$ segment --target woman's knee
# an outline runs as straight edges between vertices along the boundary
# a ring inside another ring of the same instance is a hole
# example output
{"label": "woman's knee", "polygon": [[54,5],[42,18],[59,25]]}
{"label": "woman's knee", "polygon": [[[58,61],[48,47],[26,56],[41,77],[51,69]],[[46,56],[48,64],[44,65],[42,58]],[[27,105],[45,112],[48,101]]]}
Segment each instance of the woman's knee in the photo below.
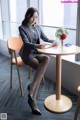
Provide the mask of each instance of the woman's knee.
{"label": "woman's knee", "polygon": [[43,63],[41,62],[48,63],[50,61],[50,57],[47,55],[42,55],[35,57],[38,59],[39,63]]}
{"label": "woman's knee", "polygon": [[44,61],[48,63],[50,61],[50,57],[46,55],[44,57]]}

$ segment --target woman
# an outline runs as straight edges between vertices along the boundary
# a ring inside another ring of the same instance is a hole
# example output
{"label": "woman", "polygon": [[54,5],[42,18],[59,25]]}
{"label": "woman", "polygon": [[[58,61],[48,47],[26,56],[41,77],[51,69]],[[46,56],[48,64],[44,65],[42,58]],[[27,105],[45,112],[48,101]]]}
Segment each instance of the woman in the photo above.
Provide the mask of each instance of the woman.
{"label": "woman", "polygon": [[46,69],[49,62],[49,57],[46,55],[44,55],[37,53],[37,48],[43,48],[46,46],[41,44],[40,43],[40,38],[46,42],[51,42],[52,44],[51,43],[50,47],[52,46],[56,46],[59,44],[55,41],[49,40],[44,34],[41,29],[39,25],[37,25],[37,21],[39,13],[38,12],[36,8],[31,7],[31,8],[28,9],[25,15],[25,17],[23,21],[22,22],[21,26],[19,26],[19,31],[20,35],[22,38],[24,44],[23,45],[23,46],[20,51],[20,56],[21,56],[24,63],[27,64],[33,68],[37,70],[36,71],[33,81],[28,86],[29,95],[28,93],[28,103],[31,108],[33,114],[40,115],[41,115],[41,111],[38,109],[36,97],[38,93],[38,91],[41,81]]}

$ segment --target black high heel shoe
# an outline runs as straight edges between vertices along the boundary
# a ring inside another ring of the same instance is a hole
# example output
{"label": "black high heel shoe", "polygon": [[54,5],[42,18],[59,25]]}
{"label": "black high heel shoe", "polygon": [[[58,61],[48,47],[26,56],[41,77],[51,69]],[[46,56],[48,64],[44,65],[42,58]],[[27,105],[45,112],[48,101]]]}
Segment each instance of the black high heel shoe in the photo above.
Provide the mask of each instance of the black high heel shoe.
{"label": "black high heel shoe", "polygon": [[30,85],[28,85],[27,90],[30,91]]}
{"label": "black high heel shoe", "polygon": [[37,115],[41,115],[41,113],[39,109],[38,108],[34,108],[36,107],[35,103],[32,99],[30,95],[30,98],[28,95],[28,103],[31,108],[33,114]]}
{"label": "black high heel shoe", "polygon": [[32,102],[33,100],[32,95],[30,93],[30,86],[29,84],[27,88],[29,93],[28,92],[28,97]]}
{"label": "black high heel shoe", "polygon": [[32,111],[32,113],[37,115],[41,115],[41,113],[39,109],[37,108],[32,96],[30,93],[30,86],[29,84],[27,88],[29,92],[28,97],[28,103]]}

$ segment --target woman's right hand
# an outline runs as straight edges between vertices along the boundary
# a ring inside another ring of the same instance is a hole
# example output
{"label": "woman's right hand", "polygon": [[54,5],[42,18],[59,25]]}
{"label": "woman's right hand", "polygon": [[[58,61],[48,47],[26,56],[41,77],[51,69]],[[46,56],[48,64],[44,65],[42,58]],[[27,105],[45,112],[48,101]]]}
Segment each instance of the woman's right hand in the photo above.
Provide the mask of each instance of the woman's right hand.
{"label": "woman's right hand", "polygon": [[59,43],[56,41],[55,40],[52,44],[52,48],[53,47],[59,46]]}

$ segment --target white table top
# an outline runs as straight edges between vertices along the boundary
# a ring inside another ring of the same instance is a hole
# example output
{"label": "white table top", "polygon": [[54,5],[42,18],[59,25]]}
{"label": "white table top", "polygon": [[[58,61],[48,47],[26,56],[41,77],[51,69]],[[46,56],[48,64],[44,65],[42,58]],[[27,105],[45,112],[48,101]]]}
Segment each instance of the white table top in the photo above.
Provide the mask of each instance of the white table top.
{"label": "white table top", "polygon": [[67,46],[62,46],[60,45],[56,47],[46,48],[42,49],[38,49],[37,48],[38,52],[47,54],[52,55],[67,55],[76,54],[80,53],[80,47],[75,45]]}

